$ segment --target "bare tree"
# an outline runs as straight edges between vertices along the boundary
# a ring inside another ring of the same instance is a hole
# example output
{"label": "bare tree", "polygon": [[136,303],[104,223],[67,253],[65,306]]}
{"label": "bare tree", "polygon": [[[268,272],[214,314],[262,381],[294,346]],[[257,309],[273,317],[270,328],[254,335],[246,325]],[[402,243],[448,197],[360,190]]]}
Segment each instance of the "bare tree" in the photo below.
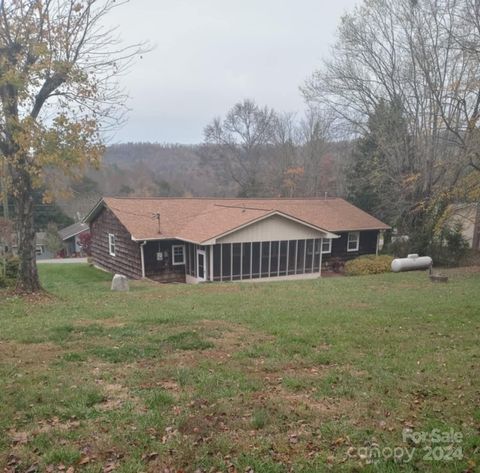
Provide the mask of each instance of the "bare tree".
{"label": "bare tree", "polygon": [[102,131],[117,125],[125,109],[125,96],[115,79],[142,50],[142,45],[122,46],[115,30],[102,26],[103,19],[113,8],[126,2],[113,0],[48,0],[40,1],[18,0],[0,0],[0,151],[6,158],[16,212],[20,265],[17,290],[32,292],[40,289],[35,260],[33,213],[33,189],[42,184],[47,170],[53,168],[73,176],[87,164],[96,165],[102,154]]}
{"label": "bare tree", "polygon": [[333,119],[325,112],[318,108],[309,108],[306,112],[304,117],[300,122],[298,130],[299,140],[301,147],[300,154],[302,165],[305,170],[304,195],[309,196],[318,196],[328,191],[321,177],[325,177],[325,158],[327,153],[331,148],[331,136],[330,132]]}
{"label": "bare tree", "polygon": [[206,144],[214,144],[219,162],[226,166],[228,173],[240,187],[240,196],[252,196],[259,195],[262,190],[261,184],[262,160],[267,155],[269,146],[274,143],[274,127],[276,116],[273,110],[267,107],[261,108],[252,100],[246,100],[238,103],[229,111],[224,119],[216,118],[204,129],[204,136]]}
{"label": "bare tree", "polygon": [[369,117],[373,116],[383,102],[398,110],[401,120],[394,121],[397,128],[384,126],[384,134],[377,134],[376,139],[387,159],[385,170],[396,185],[404,189],[405,204],[403,215],[413,223],[410,216],[421,215],[426,208],[437,205],[440,200],[445,204],[466,176],[479,169],[478,123],[480,110],[480,75],[479,6],[476,0],[427,0],[415,2],[408,0],[369,0],[343,18],[334,49],[335,53],[306,83],[302,90],[308,102],[327,107],[357,135],[366,134]]}

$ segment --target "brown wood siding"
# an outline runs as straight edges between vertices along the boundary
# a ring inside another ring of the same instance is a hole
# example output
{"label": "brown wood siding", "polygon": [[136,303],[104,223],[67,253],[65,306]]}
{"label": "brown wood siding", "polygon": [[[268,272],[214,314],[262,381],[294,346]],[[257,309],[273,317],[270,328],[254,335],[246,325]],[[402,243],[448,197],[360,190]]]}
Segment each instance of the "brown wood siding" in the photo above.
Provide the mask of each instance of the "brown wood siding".
{"label": "brown wood siding", "polygon": [[[131,235],[112,212],[108,208],[104,208],[90,225],[92,238],[91,247],[92,257],[95,264],[113,273],[122,274],[133,279],[138,279],[142,278],[140,245],[136,242],[132,241]],[[116,243],[115,256],[109,255],[109,245],[108,236],[110,233],[115,235]]]}
{"label": "brown wood siding", "polygon": [[340,238],[332,240],[332,253],[323,255],[323,262],[325,263],[334,258],[338,258],[345,261],[358,257],[358,256],[376,254],[378,230],[371,230],[367,231],[360,231],[359,251],[347,251],[348,232],[336,232],[340,237]]}
{"label": "brown wood siding", "polygon": [[[185,274],[186,272],[185,265],[173,265],[172,246],[175,245],[185,245],[185,259],[187,256],[185,243],[177,240],[160,240],[156,241],[147,242],[144,248],[145,271],[147,277],[159,282],[185,282],[186,278]],[[157,255],[160,251],[164,257],[160,262],[157,258]]]}

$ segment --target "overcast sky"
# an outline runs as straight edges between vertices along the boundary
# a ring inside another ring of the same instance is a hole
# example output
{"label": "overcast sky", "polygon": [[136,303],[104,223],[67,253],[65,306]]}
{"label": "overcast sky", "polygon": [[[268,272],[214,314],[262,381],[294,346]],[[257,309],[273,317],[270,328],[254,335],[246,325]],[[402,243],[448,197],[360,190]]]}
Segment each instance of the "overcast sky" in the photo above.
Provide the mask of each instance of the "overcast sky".
{"label": "overcast sky", "polygon": [[215,116],[223,116],[232,105],[244,98],[254,98],[259,105],[268,105],[280,111],[302,112],[304,104],[298,88],[320,63],[322,57],[329,54],[339,20],[344,12],[352,9],[358,0],[133,0],[112,12],[109,21],[119,26],[122,38],[129,43],[148,39],[155,49],[144,56],[122,80],[131,97],[129,104],[131,111],[126,125],[116,133],[113,142],[140,141],[196,143],[203,141],[203,127]]}

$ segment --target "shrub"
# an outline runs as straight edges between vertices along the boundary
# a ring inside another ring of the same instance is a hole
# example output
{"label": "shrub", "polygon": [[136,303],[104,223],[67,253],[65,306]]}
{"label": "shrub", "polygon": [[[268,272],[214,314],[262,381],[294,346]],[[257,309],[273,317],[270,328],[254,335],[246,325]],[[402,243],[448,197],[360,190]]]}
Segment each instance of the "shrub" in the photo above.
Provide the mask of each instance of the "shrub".
{"label": "shrub", "polygon": [[469,251],[469,245],[465,238],[463,237],[461,224],[457,224],[452,227],[445,227],[442,231],[435,239],[431,247],[431,254],[434,264],[441,266],[458,266],[462,260],[466,257]]}
{"label": "shrub", "polygon": [[363,256],[347,262],[345,265],[345,274],[351,276],[375,274],[389,272],[391,268],[392,257],[388,255],[382,255],[380,256]]}
{"label": "shrub", "polygon": [[5,268],[4,265],[4,260],[0,258],[0,287],[4,287],[13,286],[17,277],[19,265],[19,261],[18,257],[8,257],[5,262]]}

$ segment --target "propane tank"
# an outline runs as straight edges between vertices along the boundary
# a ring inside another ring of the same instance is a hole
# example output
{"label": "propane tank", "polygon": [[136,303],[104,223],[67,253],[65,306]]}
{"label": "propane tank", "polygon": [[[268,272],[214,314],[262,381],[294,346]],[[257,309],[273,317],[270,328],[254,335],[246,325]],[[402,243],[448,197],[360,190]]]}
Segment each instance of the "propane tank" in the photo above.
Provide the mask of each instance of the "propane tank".
{"label": "propane tank", "polygon": [[391,269],[393,272],[397,272],[417,270],[421,270],[430,269],[433,263],[431,257],[425,256],[420,257],[418,254],[410,254],[405,258],[398,258],[393,260],[391,264]]}

